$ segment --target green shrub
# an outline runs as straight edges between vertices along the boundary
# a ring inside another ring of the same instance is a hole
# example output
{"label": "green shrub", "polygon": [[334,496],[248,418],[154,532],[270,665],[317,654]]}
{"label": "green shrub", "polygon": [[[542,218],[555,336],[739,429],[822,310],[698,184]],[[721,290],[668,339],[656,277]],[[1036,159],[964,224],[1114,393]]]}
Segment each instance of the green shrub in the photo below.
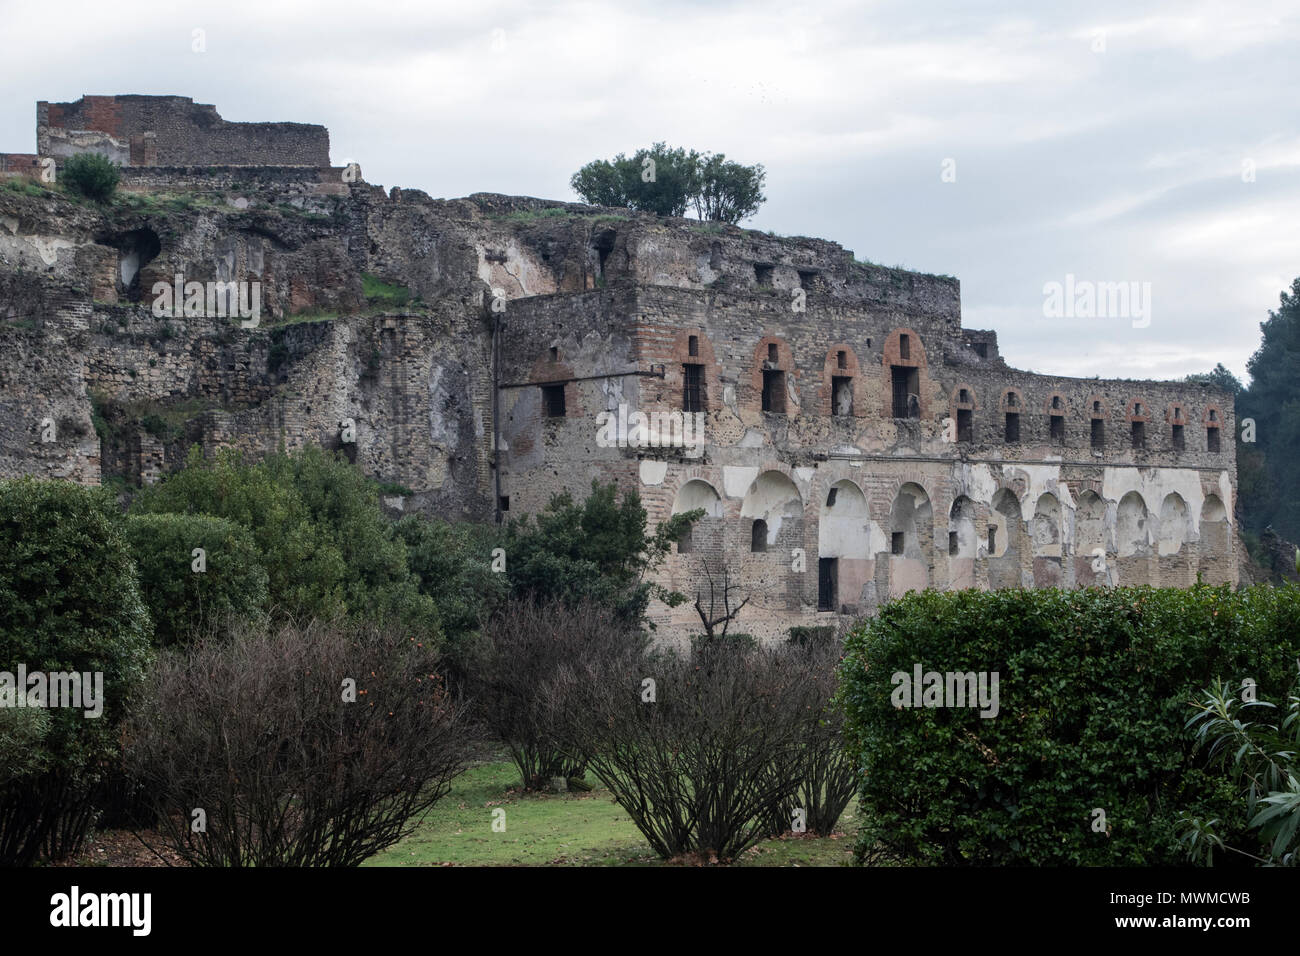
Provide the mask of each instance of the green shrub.
{"label": "green shrub", "polygon": [[483,649],[477,640],[486,621],[505,600],[509,592],[508,575],[492,571],[492,551],[503,542],[503,534],[495,527],[465,522],[453,523],[412,513],[396,522],[396,532],[407,548],[408,563],[422,593],[429,596],[437,606],[446,643],[445,662],[453,678],[459,682],[474,664],[476,653]]}
{"label": "green shrub", "polygon": [[81,153],[68,158],[58,171],[58,179],[67,189],[73,193],[98,202],[106,201],[113,195],[120,180],[120,172],[118,166],[102,155],[89,153]]}
{"label": "green shrub", "polygon": [[[1183,728],[1193,695],[1210,682],[1252,677],[1264,692],[1280,693],[1288,685],[1300,647],[1300,589],[1200,587],[1189,590],[1147,588],[916,593],[883,607],[878,618],[861,623],[850,636],[841,675],[848,745],[859,768],[862,817],[858,855],[862,861],[890,858],[936,864],[1174,864],[1185,860],[1176,835],[1181,812],[1219,820],[1225,841],[1238,843],[1247,823],[1231,782],[1204,771]],[[996,672],[1000,707],[995,717],[985,719],[975,707],[894,707],[895,673],[910,675],[918,663],[924,672]]]}
{"label": "green shrub", "polygon": [[1196,712],[1187,722],[1208,765],[1223,769],[1239,786],[1251,830],[1256,831],[1253,852],[1226,844],[1217,829],[1220,821],[1184,814],[1182,838],[1191,860],[1212,863],[1215,848],[1271,865],[1300,866],[1300,769],[1296,765],[1297,748],[1300,744],[1300,682],[1293,686],[1284,707],[1254,696],[1254,688],[1233,687],[1226,683],[1203,691],[1201,701],[1192,705]]}
{"label": "green shrub", "polygon": [[268,576],[270,610],[279,620],[317,618],[329,620],[343,616],[408,627],[436,641],[439,629],[437,610],[432,600],[419,592],[419,582],[409,571],[405,546],[382,511],[374,483],[340,456],[311,445],[291,454],[274,454],[257,463],[247,463],[231,450],[205,461],[196,445],[184,470],[142,490],[132,503],[132,513],[206,514],[230,520],[250,532]]}
{"label": "green shrub", "polygon": [[122,530],[124,522],[108,492],[67,482],[24,478],[0,481],[0,668],[14,675],[21,663],[31,672],[103,673],[101,716],[87,718],[82,707],[10,711],[0,722],[0,759],[0,865],[27,865],[42,855],[55,858],[77,848],[92,820],[91,794],[103,770],[119,752],[117,728],[134,693],[141,686],[151,661],[151,625]]}
{"label": "green shrub", "polygon": [[615,481],[605,485],[593,479],[590,496],[578,504],[568,491],[555,495],[540,514],[508,523],[506,547],[511,596],[539,600],[559,599],[571,605],[587,601],[613,607],[622,621],[642,626],[651,596],[675,607],[686,598],[647,580],[692,519],[691,515],[675,515],[649,530],[647,513],[635,491],[624,491],[621,498]]}
{"label": "green shrub", "polygon": [[[155,625],[155,642],[162,646],[191,642],[206,624],[224,622],[230,618],[261,620],[268,597],[266,572],[260,563],[259,554],[248,531],[226,519],[209,516],[163,513],[131,515],[125,530],[139,576],[141,592]],[[202,549],[203,571],[196,571],[194,549]]]}

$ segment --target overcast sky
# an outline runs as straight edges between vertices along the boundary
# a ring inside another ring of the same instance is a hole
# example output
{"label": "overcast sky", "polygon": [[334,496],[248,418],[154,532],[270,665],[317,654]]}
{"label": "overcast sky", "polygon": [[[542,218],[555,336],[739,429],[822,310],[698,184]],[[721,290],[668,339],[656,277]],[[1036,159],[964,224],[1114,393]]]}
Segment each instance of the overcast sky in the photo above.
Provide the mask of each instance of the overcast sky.
{"label": "overcast sky", "polygon": [[[1043,373],[1166,378],[1225,364],[1241,377],[1268,311],[1300,272],[1299,4],[1294,0],[1159,3],[923,2],[564,3],[230,0],[220,3],[0,3],[4,101],[0,108],[0,151],[34,151],[35,101],[114,93],[182,94],[212,105],[229,121],[308,121],[328,126],[334,163],[356,160],[370,183],[420,188],[439,198],[488,191],[573,200],[568,177],[583,163],[661,140],[766,165],[768,201],[746,227],[836,240],[862,259],[959,277],[966,327],[996,329],[1007,362]],[[1077,281],[1150,283],[1150,317],[1044,317],[1044,284]]]}

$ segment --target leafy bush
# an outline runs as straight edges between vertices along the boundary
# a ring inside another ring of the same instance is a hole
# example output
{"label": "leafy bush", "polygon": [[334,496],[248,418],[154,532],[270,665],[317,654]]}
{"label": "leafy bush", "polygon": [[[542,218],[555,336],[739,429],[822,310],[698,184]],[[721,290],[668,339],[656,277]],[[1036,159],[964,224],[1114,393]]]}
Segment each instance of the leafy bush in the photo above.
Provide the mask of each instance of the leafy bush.
{"label": "leafy bush", "polygon": [[409,572],[405,546],[382,511],[375,486],[343,458],[310,445],[292,454],[274,454],[257,463],[246,463],[233,450],[206,461],[196,445],[184,469],[161,482],[144,488],[132,503],[133,513],[204,514],[224,518],[243,527],[251,534],[267,576],[271,611],[278,620],[319,618],[327,621],[342,616],[403,625],[436,640],[439,616],[431,598],[419,593],[418,581]]}
{"label": "leafy bush", "polygon": [[781,651],[724,646],[703,648],[691,659],[669,653],[650,656],[602,653],[573,654],[544,691],[565,747],[587,760],[589,769],[612,793],[660,857],[691,853],[710,859],[732,859],[771,830],[773,818],[784,811],[806,772],[805,734],[809,715],[819,715],[817,691],[800,656]]}
{"label": "leafy bush", "polygon": [[652,595],[674,607],[685,599],[681,594],[668,591],[646,580],[648,573],[658,566],[690,522],[687,515],[677,515],[658,525],[653,533],[647,532],[647,514],[636,492],[628,491],[619,499],[616,484],[593,481],[590,496],[580,505],[566,492],[556,495],[540,515],[510,522],[506,534],[507,571],[513,596],[541,600],[558,599],[573,604],[589,601],[613,607],[623,622],[640,627]]}
{"label": "leafy bush", "polygon": [[409,566],[421,593],[429,596],[437,606],[446,643],[445,653],[449,665],[462,680],[465,671],[474,666],[475,656],[480,649],[477,639],[485,622],[507,597],[509,590],[508,575],[492,571],[492,551],[503,543],[503,537],[498,528],[465,522],[453,523],[418,514],[406,515],[396,523],[396,533],[406,546]]}
{"label": "leafy bush", "polygon": [[1224,768],[1242,789],[1249,828],[1255,832],[1256,854],[1227,844],[1217,830],[1220,821],[1185,814],[1181,821],[1187,827],[1182,836],[1191,859],[1212,864],[1214,849],[1236,853],[1262,863],[1293,866],[1300,863],[1300,771],[1295,762],[1300,745],[1300,683],[1293,687],[1284,717],[1270,721],[1266,718],[1278,712],[1277,705],[1262,699],[1239,698],[1226,683],[1204,691],[1202,703],[1193,705],[1198,712],[1188,720],[1188,729],[1195,728],[1195,739],[1211,765]]}
{"label": "leafy bush", "polygon": [[92,792],[104,768],[119,754],[118,729],[128,703],[141,684],[152,658],[150,643],[152,630],[123,533],[123,519],[107,492],[66,482],[25,478],[0,481],[0,665],[13,674],[20,663],[30,672],[103,673],[101,716],[87,719],[82,708],[0,710],[0,838],[0,865],[28,865],[40,856],[57,857],[77,849],[92,821]]}
{"label": "leafy bush", "polygon": [[[354,866],[407,835],[426,812],[449,791],[450,781],[466,767],[469,743],[459,710],[453,706],[436,672],[437,656],[431,647],[393,630],[313,622],[310,626],[237,634],[235,640],[202,642],[185,651],[168,653],[159,663],[147,699],[131,723],[130,766],[152,800],[163,842],[194,866]],[[345,699],[348,679],[356,682],[354,700]]]}
{"label": "leafy bush", "polygon": [[[232,617],[260,621],[267,599],[267,576],[248,530],[230,521],[212,516],[162,513],[132,515],[126,523],[126,536],[137,567],[142,595],[154,622],[156,643],[164,646],[188,641],[206,625]],[[204,550],[205,571],[195,571],[193,552],[197,548]]]}
{"label": "leafy bush", "polygon": [[59,181],[73,193],[98,202],[106,201],[114,194],[120,180],[120,171],[118,166],[102,155],[90,153],[82,153],[67,158],[58,170]]}
{"label": "leafy bush", "polygon": [[[1214,680],[1252,678],[1263,688],[1281,688],[1288,679],[1300,650],[1300,589],[1201,587],[1188,590],[1145,588],[931,592],[915,593],[883,607],[878,618],[860,623],[849,638],[841,675],[849,749],[862,774],[859,859],[888,857],[938,864],[1168,864],[1183,861],[1176,828],[1180,810],[1219,821],[1229,843],[1241,837],[1247,822],[1229,783],[1202,770],[1182,729],[1190,696]],[[894,707],[895,673],[910,676],[918,663],[925,672],[997,672],[1000,709],[992,719],[966,707]]]}

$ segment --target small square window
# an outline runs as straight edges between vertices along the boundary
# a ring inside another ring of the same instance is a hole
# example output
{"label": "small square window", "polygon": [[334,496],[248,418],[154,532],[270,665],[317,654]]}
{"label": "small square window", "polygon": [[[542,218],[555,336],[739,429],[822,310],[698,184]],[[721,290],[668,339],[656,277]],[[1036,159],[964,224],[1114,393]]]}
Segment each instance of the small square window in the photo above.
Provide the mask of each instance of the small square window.
{"label": "small square window", "polygon": [[547,418],[564,417],[566,413],[564,386],[559,384],[542,386],[542,390],[544,413]]}

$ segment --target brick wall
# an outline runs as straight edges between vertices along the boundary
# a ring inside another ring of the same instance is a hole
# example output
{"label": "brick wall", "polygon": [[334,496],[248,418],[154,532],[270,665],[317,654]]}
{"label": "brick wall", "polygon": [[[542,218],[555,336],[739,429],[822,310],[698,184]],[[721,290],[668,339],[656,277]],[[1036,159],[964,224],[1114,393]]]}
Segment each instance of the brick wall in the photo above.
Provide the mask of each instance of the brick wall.
{"label": "brick wall", "polygon": [[221,118],[213,105],[194,103],[190,97],[130,95],[86,96],[76,101],[64,103],[38,102],[37,107],[37,138],[39,154],[51,155],[58,135],[52,131],[98,131],[130,144],[132,165],[236,165],[329,166],[329,138],[325,126],[297,123],[254,123],[230,122]]}

